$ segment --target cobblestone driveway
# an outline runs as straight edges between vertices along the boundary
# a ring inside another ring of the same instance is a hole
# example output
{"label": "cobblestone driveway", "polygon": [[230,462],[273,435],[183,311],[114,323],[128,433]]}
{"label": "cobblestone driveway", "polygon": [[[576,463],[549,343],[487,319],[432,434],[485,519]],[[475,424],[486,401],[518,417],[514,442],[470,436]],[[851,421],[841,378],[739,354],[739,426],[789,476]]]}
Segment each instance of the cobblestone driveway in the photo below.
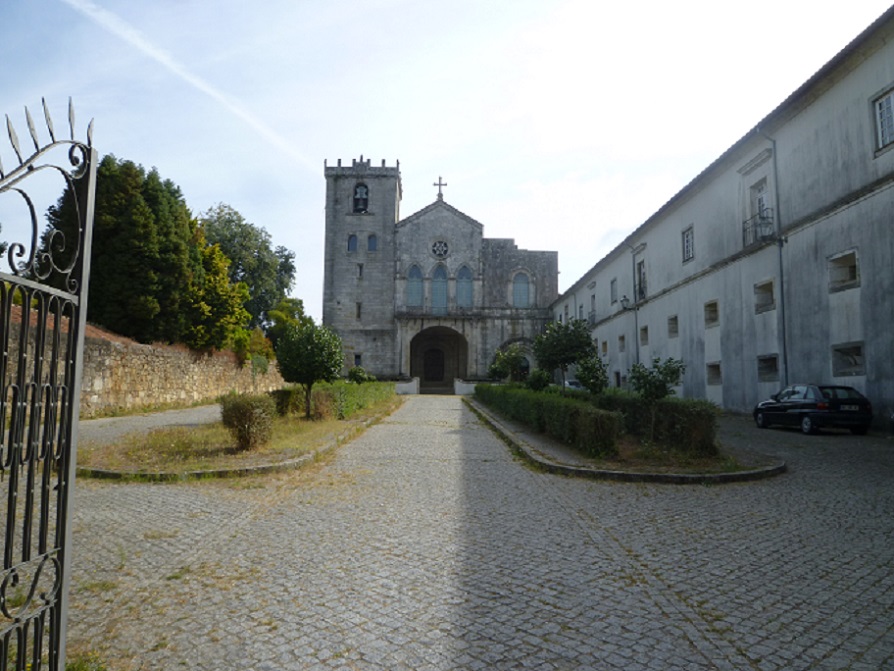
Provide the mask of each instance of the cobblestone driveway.
{"label": "cobblestone driveway", "polygon": [[445,669],[621,669],[625,671],[693,669],[842,669],[874,671],[894,668],[894,443],[881,438],[760,431],[738,418],[724,424],[724,440],[744,445],[759,441],[791,464],[788,475],[756,483],[710,487],[607,483],[536,473],[517,461],[456,397],[410,397],[399,411],[338,452],[332,461],[304,472],[235,481],[156,485],[78,481],[70,646],[102,650],[112,669],[178,669],[261,671],[304,669],[440,670]]}

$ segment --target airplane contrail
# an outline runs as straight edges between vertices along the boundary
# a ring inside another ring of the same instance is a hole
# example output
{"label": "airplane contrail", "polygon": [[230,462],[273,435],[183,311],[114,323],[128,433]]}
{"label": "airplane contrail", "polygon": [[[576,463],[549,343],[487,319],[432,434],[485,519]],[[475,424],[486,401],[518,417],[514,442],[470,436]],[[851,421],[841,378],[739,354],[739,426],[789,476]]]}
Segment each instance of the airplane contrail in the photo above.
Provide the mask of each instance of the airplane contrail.
{"label": "airplane contrail", "polygon": [[99,6],[90,0],[61,0],[66,4],[82,14],[110,33],[118,37],[147,56],[195,89],[205,94],[220,104],[228,111],[244,122],[273,146],[287,154],[301,165],[315,174],[319,171],[319,167],[293,148],[288,141],[265,124],[243,107],[230,99],[222,92],[206,81],[192,73],[167,52],[151,43],[134,27],[115,14]]}

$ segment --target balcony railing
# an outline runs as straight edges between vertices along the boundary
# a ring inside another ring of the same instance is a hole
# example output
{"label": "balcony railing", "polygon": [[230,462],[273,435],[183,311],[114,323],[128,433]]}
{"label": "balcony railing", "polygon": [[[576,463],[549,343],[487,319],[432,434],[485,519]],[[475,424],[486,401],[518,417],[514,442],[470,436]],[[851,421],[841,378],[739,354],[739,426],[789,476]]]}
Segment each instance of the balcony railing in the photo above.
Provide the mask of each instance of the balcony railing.
{"label": "balcony railing", "polygon": [[747,247],[767,241],[775,238],[774,211],[772,208],[764,208],[761,212],[743,222],[743,247]]}

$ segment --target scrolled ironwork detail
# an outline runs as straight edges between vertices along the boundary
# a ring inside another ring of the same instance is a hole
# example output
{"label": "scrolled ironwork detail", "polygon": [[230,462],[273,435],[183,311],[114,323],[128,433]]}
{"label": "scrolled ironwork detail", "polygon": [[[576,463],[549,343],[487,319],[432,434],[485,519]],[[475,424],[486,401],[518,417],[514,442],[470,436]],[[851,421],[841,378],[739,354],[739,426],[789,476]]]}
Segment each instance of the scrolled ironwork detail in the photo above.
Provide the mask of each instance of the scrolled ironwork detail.
{"label": "scrolled ironwork detail", "polygon": [[[60,174],[66,189],[77,195],[79,184],[89,170],[92,145],[93,120],[89,123],[86,142],[75,140],[75,115],[73,103],[69,100],[68,118],[71,140],[57,139],[52,118],[45,100],[42,100],[45,124],[50,140],[42,145],[31,111],[25,106],[26,124],[35,149],[30,156],[23,155],[22,144],[10,118],[6,115],[7,132],[10,144],[18,160],[18,166],[6,173],[0,161],[0,193],[15,193],[23,200],[31,224],[30,239],[10,241],[6,254],[8,269],[13,275],[45,280],[52,275],[60,278],[59,283],[65,291],[75,294],[78,290],[78,280],[73,274],[80,260],[86,213],[80,198],[74,198],[78,225],[77,235],[72,236],[48,227],[44,232],[42,245],[39,216],[34,202],[21,183],[46,169]],[[67,147],[68,168],[50,161],[50,154],[61,147]]]}

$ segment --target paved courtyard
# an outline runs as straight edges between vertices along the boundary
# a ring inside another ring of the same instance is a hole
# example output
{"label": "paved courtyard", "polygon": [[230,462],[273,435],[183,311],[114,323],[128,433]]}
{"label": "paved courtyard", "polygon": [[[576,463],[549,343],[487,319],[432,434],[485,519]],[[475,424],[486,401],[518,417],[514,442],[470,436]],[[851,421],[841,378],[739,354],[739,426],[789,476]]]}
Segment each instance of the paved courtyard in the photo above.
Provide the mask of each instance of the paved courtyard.
{"label": "paved courtyard", "polygon": [[760,431],[740,417],[724,422],[723,440],[780,456],[790,464],[787,475],[753,483],[716,486],[624,484],[575,479],[535,472],[520,461],[455,397],[409,397],[399,411],[320,464],[300,472],[236,480],[177,484],[126,484],[78,480],[74,570],[69,631],[70,648],[100,650],[112,671],[174,669],[273,671],[297,669],[444,670],[494,669],[755,670],[839,669],[877,671],[894,666],[894,440],[834,434],[809,437],[783,430]]}

